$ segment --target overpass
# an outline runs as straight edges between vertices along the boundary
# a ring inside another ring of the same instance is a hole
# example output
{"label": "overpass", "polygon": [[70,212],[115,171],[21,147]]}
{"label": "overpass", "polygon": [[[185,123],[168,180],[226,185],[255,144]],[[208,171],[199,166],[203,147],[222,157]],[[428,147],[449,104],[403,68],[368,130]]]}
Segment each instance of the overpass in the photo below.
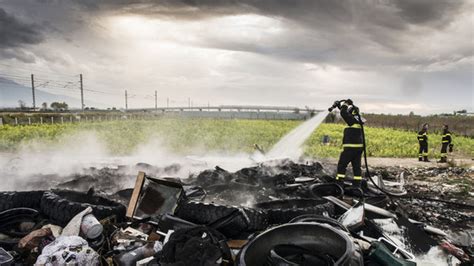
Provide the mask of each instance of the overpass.
{"label": "overpass", "polygon": [[9,109],[0,110],[0,125],[21,125],[51,123],[64,123],[117,120],[140,119],[154,119],[162,117],[204,118],[227,119],[250,119],[273,120],[305,120],[322,111],[314,109],[293,107],[265,106],[227,105],[222,105],[218,106],[169,107],[123,109],[118,110],[114,109],[94,109],[84,110],[76,109],[57,111],[48,110],[44,111]]}
{"label": "overpass", "polygon": [[194,118],[212,118],[233,119],[237,118],[244,119],[259,119],[282,120],[304,120],[309,118],[322,110],[293,107],[267,106],[233,105],[221,105],[219,106],[203,106],[181,107],[163,107],[140,109],[129,109],[124,112],[149,112],[159,114],[163,114],[167,116],[196,117]]}

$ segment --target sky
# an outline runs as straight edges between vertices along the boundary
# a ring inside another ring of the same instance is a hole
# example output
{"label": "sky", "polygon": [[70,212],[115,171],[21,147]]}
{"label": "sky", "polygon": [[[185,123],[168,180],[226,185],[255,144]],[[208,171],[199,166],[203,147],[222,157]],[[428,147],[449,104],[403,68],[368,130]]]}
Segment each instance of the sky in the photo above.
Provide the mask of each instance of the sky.
{"label": "sky", "polygon": [[128,107],[133,108],[154,107],[154,94],[157,90],[158,106],[166,106],[168,98],[170,106],[187,106],[189,101],[195,106],[239,104],[307,107],[324,110],[336,100],[351,98],[363,112],[405,114],[412,111],[418,114],[432,114],[464,109],[474,111],[474,0],[221,0],[176,0],[160,1],[138,0],[133,1],[115,0],[0,0],[0,75],[28,86],[30,74],[35,74],[38,89],[79,98],[79,74],[83,75],[85,104],[92,101],[120,108],[124,107],[124,90],[129,94]]}

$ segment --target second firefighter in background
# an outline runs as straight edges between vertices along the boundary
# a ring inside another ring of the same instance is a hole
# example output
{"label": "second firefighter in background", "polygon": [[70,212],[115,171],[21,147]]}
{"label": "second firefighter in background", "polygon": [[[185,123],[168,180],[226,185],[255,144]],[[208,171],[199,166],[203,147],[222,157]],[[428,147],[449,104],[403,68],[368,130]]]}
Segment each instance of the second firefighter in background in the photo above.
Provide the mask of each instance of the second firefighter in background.
{"label": "second firefighter in background", "polygon": [[363,147],[363,138],[361,125],[364,123],[360,120],[359,111],[357,107],[354,106],[352,101],[349,99],[342,104],[336,101],[334,105],[340,109],[340,113],[347,126],[344,130],[343,141],[343,151],[341,152],[337,167],[336,182],[342,184],[346,175],[346,168],[350,162],[352,165],[354,177],[352,185],[359,188],[362,180],[361,165],[361,159],[364,148]]}
{"label": "second firefighter in background", "polygon": [[447,162],[447,158],[448,146],[452,147],[451,145],[452,140],[451,133],[448,129],[448,125],[444,125],[443,130],[442,140],[441,153],[441,158],[439,162],[441,163],[445,163]]}
{"label": "second firefighter in background", "polygon": [[429,162],[428,157],[428,137],[427,133],[428,129],[428,124],[425,123],[422,128],[422,130],[418,132],[418,136],[417,136],[419,144],[419,161],[422,161]]}

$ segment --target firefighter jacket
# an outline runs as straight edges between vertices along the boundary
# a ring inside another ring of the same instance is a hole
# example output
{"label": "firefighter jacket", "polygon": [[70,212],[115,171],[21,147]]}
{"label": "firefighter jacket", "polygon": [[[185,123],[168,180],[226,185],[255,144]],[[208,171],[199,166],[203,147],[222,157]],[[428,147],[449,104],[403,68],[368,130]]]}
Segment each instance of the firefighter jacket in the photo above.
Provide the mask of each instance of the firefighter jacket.
{"label": "firefighter jacket", "polygon": [[344,103],[341,107],[340,112],[341,116],[348,126],[344,129],[343,144],[343,148],[363,148],[363,143],[362,130],[361,126],[362,122],[358,120],[358,117],[356,117],[356,111],[349,110],[349,106]]}
{"label": "firefighter jacket", "polygon": [[451,144],[452,138],[451,139],[451,134],[449,130],[445,130],[443,131],[442,140],[442,144],[449,144],[447,145]]}
{"label": "firefighter jacket", "polygon": [[424,130],[420,130],[422,131],[418,132],[418,140],[420,144],[426,144],[428,143],[428,139],[427,132]]}

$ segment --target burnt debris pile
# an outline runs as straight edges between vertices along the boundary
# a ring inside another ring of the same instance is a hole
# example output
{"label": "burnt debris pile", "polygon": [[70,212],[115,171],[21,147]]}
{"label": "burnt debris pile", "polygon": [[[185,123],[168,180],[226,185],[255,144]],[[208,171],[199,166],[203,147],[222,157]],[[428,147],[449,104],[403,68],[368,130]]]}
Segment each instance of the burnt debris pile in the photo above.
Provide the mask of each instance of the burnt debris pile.
{"label": "burnt debris pile", "polygon": [[233,173],[231,173],[217,166],[215,169],[206,170],[196,175],[191,175],[186,181],[187,183],[205,188],[207,193],[206,202],[251,206],[255,203],[279,198],[300,197],[306,197],[309,192],[309,184],[313,184],[327,182],[332,178],[324,172],[322,165],[316,162],[305,164],[297,164],[289,160],[279,160],[260,164],[256,166],[241,169]]}
{"label": "burnt debris pile", "polygon": [[[318,162],[296,163],[289,160],[279,160],[259,164],[232,172],[217,166],[183,178],[167,177],[182,170],[180,164],[163,168],[141,163],[132,167],[91,168],[65,178],[51,178],[52,190],[39,186],[36,191],[0,192],[0,265],[18,264],[59,265],[69,264],[84,265],[358,265],[416,265],[416,257],[438,248],[445,260],[471,266],[473,262],[472,218],[474,209],[468,199],[460,197],[468,193],[453,182],[453,178],[470,180],[472,170],[450,169],[440,170],[432,169],[374,168],[376,186],[370,183],[363,183],[362,190],[353,189],[348,182],[342,187],[334,182],[332,172]],[[427,182],[434,182],[434,186],[429,186]]]}

